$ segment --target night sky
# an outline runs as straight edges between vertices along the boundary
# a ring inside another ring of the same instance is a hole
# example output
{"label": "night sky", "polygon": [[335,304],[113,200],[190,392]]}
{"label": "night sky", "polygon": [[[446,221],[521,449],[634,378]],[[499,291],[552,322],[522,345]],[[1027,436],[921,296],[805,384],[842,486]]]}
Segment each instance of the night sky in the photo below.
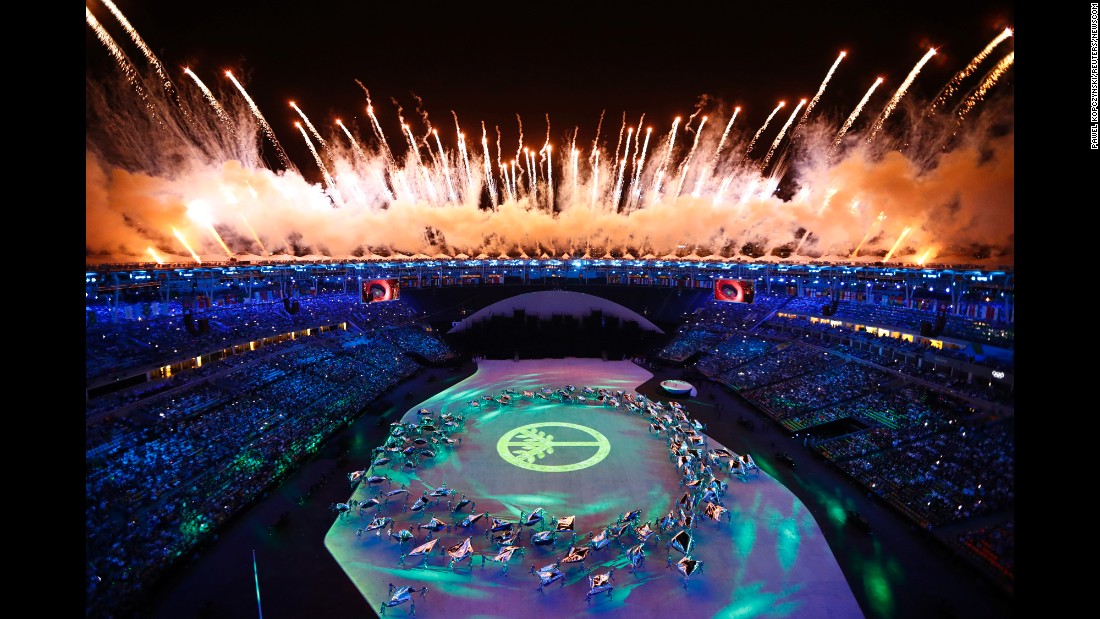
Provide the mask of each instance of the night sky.
{"label": "night sky", "polygon": [[[526,143],[539,148],[547,137],[547,114],[551,144],[560,145],[578,128],[578,144],[592,143],[601,113],[605,114],[600,140],[614,142],[624,116],[632,127],[642,114],[656,136],[667,131],[676,115],[687,119],[706,96],[708,109],[743,106],[737,124],[747,131],[758,129],[780,100],[788,101],[787,111],[802,98],[812,98],[840,52],[847,51],[814,113],[846,117],[878,75],[886,79],[878,94],[883,99],[893,92],[931,45],[938,50],[909,91],[930,98],[1005,27],[1015,27],[1011,2],[835,3],[653,3],[491,3],[257,2],[195,0],[186,4],[119,0],[115,3],[178,83],[185,82],[182,69],[187,66],[212,87],[231,69],[260,109],[294,161],[304,165],[310,158],[293,124],[301,119],[288,103],[293,100],[323,133],[330,131],[336,118],[367,133],[366,96],[356,79],[369,91],[377,116],[390,140],[399,141],[398,109],[417,135],[426,133],[421,108],[446,145],[455,143],[455,113],[469,140],[480,141],[483,120],[492,142],[499,126],[504,143],[518,143],[518,114]],[[86,65],[93,71],[118,71],[102,44],[86,26]],[[135,61],[141,57],[105,6],[96,0],[86,4]]]}

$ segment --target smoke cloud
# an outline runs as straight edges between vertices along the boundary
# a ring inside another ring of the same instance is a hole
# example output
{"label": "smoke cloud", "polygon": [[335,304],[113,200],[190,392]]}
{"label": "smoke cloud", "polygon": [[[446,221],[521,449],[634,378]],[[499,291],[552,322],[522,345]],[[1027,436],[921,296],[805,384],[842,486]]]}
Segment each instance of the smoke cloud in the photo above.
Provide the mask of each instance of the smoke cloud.
{"label": "smoke cloud", "polygon": [[[403,135],[350,134],[337,129],[314,146],[332,186],[308,181],[300,171],[267,164],[276,145],[240,92],[220,81],[209,95],[186,77],[168,91],[153,72],[134,69],[110,78],[86,81],[86,253],[88,263],[194,260],[180,238],[205,262],[237,258],[414,256],[689,256],[781,260],[880,260],[905,235],[890,261],[1011,264],[1014,247],[1014,140],[1011,87],[989,89],[988,98],[964,116],[946,109],[932,114],[927,101],[904,100],[880,134],[872,135],[875,100],[834,148],[843,119],[812,117],[782,143],[762,171],[762,147],[745,156],[756,127],[734,125],[719,152],[718,145],[734,107],[705,95],[698,98],[691,115],[708,114],[705,126],[681,127],[669,153],[668,126],[654,126],[647,153],[633,143],[628,156],[614,152],[618,126],[603,127],[598,159],[573,127],[528,161],[498,161],[496,153],[515,153],[514,139],[498,145],[499,131],[489,130],[488,162],[475,127],[465,128],[465,150],[456,138],[439,153],[424,111],[407,120],[416,144]],[[759,139],[771,142],[778,128],[771,128]],[[634,140],[643,140],[643,127],[634,127]]]}

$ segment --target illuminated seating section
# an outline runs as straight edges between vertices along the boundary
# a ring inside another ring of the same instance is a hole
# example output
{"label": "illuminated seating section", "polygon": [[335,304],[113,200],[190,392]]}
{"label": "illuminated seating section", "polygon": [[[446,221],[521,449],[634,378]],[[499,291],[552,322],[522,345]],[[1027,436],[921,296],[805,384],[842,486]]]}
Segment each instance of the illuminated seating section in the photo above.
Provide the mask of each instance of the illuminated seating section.
{"label": "illuminated seating section", "polygon": [[679,329],[673,340],[660,351],[660,358],[667,361],[678,362],[683,362],[697,352],[711,348],[725,337],[725,333],[715,330],[694,326]]}
{"label": "illuminated seating section", "polygon": [[168,567],[212,538],[219,526],[316,452],[325,439],[352,422],[363,408],[421,367],[405,354],[406,346],[425,346],[424,357],[448,353],[419,326],[390,324],[400,316],[391,309],[365,317],[373,328],[363,331],[332,330],[319,335],[276,342],[248,354],[230,356],[168,379],[146,393],[105,397],[118,406],[110,417],[88,423],[86,438],[86,505],[89,614],[100,616],[124,608]]}
{"label": "illuminated seating section", "polygon": [[[837,302],[836,311],[827,318],[873,326],[886,326],[916,334],[920,332],[921,322],[934,324],[939,314],[935,311],[842,300]],[[1011,325],[1001,325],[952,314],[947,314],[942,336],[1008,348],[1013,347],[1014,329]],[[783,312],[824,317],[821,310],[830,301],[817,297],[801,297],[784,306]]]}
{"label": "illuminated seating section", "polygon": [[806,374],[811,374],[825,369],[830,362],[829,353],[793,344],[788,345],[782,344],[770,349],[769,353],[755,358],[734,367],[724,372],[717,377],[720,382],[736,391],[744,391],[778,382]]}
{"label": "illuminated seating section", "polygon": [[[804,342],[878,365],[891,370],[934,383],[964,395],[1010,406],[1014,403],[1012,391],[984,380],[967,380],[966,372],[953,371],[947,366],[930,362],[925,356],[931,352],[937,357],[951,357],[966,360],[964,353],[945,349],[933,349],[926,343],[879,335],[819,321],[813,322],[803,317],[776,317],[753,331],[754,335],[781,340],[796,338]],[[978,364],[990,369],[1013,370],[1012,362],[987,357]],[[700,370],[709,373],[700,363]]]}
{"label": "illuminated seating section", "polygon": [[949,422],[950,428],[934,434],[919,432],[896,434],[891,447],[838,462],[839,466],[875,493],[925,527],[934,527],[969,519],[1012,507],[1014,502],[1014,463],[1011,450],[1005,448],[1014,444],[1012,421],[1008,419],[975,427],[969,422]]}
{"label": "illuminated seating section", "polygon": [[658,357],[666,361],[681,362],[697,352],[710,350],[725,339],[736,330],[746,330],[766,319],[776,309],[789,301],[791,297],[781,296],[757,295],[753,304],[718,302],[713,300],[697,310],[688,322],[679,329],[671,341],[659,351]]}
{"label": "illuminated seating section", "polygon": [[296,314],[289,314],[282,301],[229,304],[195,310],[193,316],[195,320],[206,319],[210,329],[205,333],[195,333],[188,329],[180,304],[161,304],[167,314],[136,318],[99,319],[86,327],[86,378],[92,379],[111,374],[130,374],[134,371],[173,363],[233,346],[302,330],[342,323],[349,319],[349,309],[360,304],[354,295],[330,294],[294,297],[300,306]]}
{"label": "illuminated seating section", "polygon": [[[242,343],[346,321],[352,326],[294,339],[274,339],[247,353],[230,355],[166,379],[88,401],[86,439],[87,607],[90,614],[123,607],[176,561],[210,540],[219,526],[314,453],[325,439],[352,421],[360,410],[420,367],[406,352],[434,361],[452,358],[450,347],[423,326],[404,301],[362,305],[353,294],[298,297],[300,310],[291,316],[281,301],[232,305],[205,310],[211,329],[198,335],[186,329],[180,312],[118,321],[101,315],[87,325],[88,380],[189,358]],[[709,302],[655,356],[672,361],[698,354],[698,370],[753,403],[789,431],[797,432],[846,418],[858,419],[866,428],[812,442],[812,448],[922,527],[959,523],[1014,505],[1013,418],[977,410],[942,387],[938,377],[913,362],[920,350],[893,338],[874,350],[847,328],[847,338],[828,339],[792,329],[790,319],[773,316],[773,310],[796,311],[806,300],[758,295],[761,305]],[[957,548],[985,566],[1012,573],[1011,529],[975,529],[961,536]]]}
{"label": "illuminated seating section", "polygon": [[870,368],[866,365],[837,358],[832,366],[823,371],[805,374],[743,393],[745,398],[765,411],[791,432],[834,421],[850,416],[852,412],[840,405],[847,401],[857,400],[890,381],[892,377],[887,373]]}
{"label": "illuminated seating section", "polygon": [[732,335],[714,345],[707,355],[700,359],[696,366],[699,371],[708,377],[712,377],[724,373],[745,362],[762,356],[775,346],[774,342],[744,333]]}
{"label": "illuminated seating section", "polygon": [[[1011,392],[969,384],[927,362],[919,363],[928,346],[825,324],[776,316],[748,332],[731,325],[691,321],[677,336],[678,341],[691,341],[695,332],[721,333],[722,339],[698,350],[705,352],[694,365],[700,373],[736,392],[793,434],[847,418],[857,421],[843,435],[810,439],[809,446],[922,528],[964,524],[1014,507],[1014,441]],[[1013,573],[1011,527],[1001,527],[963,535],[954,547],[980,566],[999,572],[1010,588]],[[810,310],[819,315],[821,300],[796,299],[781,307],[783,313]],[[907,325],[921,316],[888,308],[872,314],[882,325],[898,316]],[[975,401],[1008,407],[976,406]]]}

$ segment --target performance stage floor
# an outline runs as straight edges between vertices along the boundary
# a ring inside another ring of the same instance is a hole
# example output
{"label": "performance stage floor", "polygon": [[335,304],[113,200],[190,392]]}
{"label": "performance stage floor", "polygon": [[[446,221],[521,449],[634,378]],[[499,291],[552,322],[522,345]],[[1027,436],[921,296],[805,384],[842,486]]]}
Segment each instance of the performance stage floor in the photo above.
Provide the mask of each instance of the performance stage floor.
{"label": "performance stage floor", "polygon": [[[466,417],[464,427],[450,435],[462,443],[441,449],[412,471],[393,464],[378,467],[371,473],[390,476],[390,483],[360,484],[347,498],[362,501],[405,484],[411,496],[397,495],[381,506],[337,516],[323,543],[376,613],[390,597],[389,585],[427,588],[427,594],[414,593],[410,602],[384,609],[385,616],[407,616],[415,605],[417,616],[478,618],[503,617],[564,617],[588,614],[611,617],[863,618],[863,612],[812,514],[791,491],[760,469],[741,479],[723,473],[718,477],[729,484],[721,502],[731,513],[717,522],[699,514],[690,532],[695,540],[689,554],[702,568],[685,579],[675,568],[684,554],[665,545],[677,527],[645,542],[645,564],[632,574],[628,558],[617,541],[586,556],[583,565],[598,575],[614,569],[611,597],[602,592],[585,601],[590,584],[580,564],[559,564],[565,578],[538,591],[539,578],[530,571],[561,560],[571,547],[569,534],[558,534],[553,546],[532,546],[531,533],[550,527],[549,518],[575,516],[576,547],[632,510],[642,510],[637,525],[648,521],[654,529],[685,493],[677,466],[670,459],[665,437],[650,430],[650,417],[596,404],[576,404],[519,397],[521,391],[575,385],[579,394],[584,386],[631,392],[654,375],[631,362],[568,358],[518,361],[481,360],[476,374],[406,411],[402,421],[418,423],[420,409]],[[493,517],[513,521],[539,507],[546,511],[546,522],[523,528],[519,550],[506,565],[491,560],[498,548],[485,537]],[[457,513],[449,510],[446,497],[419,512],[410,510],[417,498],[445,484],[474,503]],[[421,527],[434,517],[452,526],[431,535],[439,540],[426,559],[401,556],[428,540],[428,531]],[[415,538],[399,542],[389,528],[356,534],[378,515],[393,518],[393,533],[407,528]],[[446,549],[470,538],[473,555],[450,568]],[[543,451],[529,463],[514,456],[526,436]],[[510,405],[484,401],[482,395],[499,396],[505,388],[517,390]],[[459,525],[472,509],[487,515],[466,528]],[[626,548],[640,543],[630,532],[623,534]],[[710,438],[705,448],[725,448]]]}

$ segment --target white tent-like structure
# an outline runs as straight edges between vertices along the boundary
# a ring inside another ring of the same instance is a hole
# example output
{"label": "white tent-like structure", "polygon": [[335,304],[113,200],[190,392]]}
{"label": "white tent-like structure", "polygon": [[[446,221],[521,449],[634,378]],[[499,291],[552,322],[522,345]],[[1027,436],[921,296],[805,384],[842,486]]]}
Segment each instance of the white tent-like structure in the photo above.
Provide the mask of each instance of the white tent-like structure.
{"label": "white tent-like structure", "polygon": [[642,330],[651,332],[664,333],[659,327],[643,316],[621,305],[594,295],[570,291],[555,290],[533,292],[513,296],[485,307],[460,321],[448,333],[459,333],[464,331],[471,325],[489,317],[498,315],[511,316],[518,309],[522,309],[527,316],[537,316],[542,319],[549,319],[555,315],[585,316],[596,310],[607,316],[613,316],[623,320],[636,322]]}

